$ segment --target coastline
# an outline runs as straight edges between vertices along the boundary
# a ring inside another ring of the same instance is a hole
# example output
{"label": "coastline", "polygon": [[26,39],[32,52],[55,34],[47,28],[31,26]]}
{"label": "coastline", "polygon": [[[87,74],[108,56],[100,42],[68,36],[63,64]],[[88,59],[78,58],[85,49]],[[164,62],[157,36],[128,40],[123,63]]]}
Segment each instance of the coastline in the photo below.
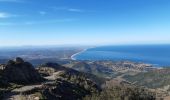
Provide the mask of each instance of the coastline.
{"label": "coastline", "polygon": [[76,60],[74,57],[79,54],[84,52],[90,48],[85,48],[87,49],[83,49],[82,51],[76,53],[71,56],[71,60]]}
{"label": "coastline", "polygon": [[76,53],[71,56],[71,60],[76,60],[78,59],[74,58],[75,56],[88,50],[89,49],[96,48],[94,47],[88,47],[90,48],[86,48],[81,51]]}
{"label": "coastline", "polygon": [[[148,59],[145,60],[147,61],[141,60],[137,60],[139,59],[135,60],[135,58],[133,59],[128,59],[128,61],[137,62],[142,62],[143,63],[152,65],[152,68],[157,69],[162,69],[166,67],[166,66],[170,66],[168,64],[167,65],[165,61],[165,65],[163,62],[163,64],[160,62],[161,63],[157,62],[159,63],[152,61],[154,62],[150,61],[152,62],[148,61],[147,62]],[[72,60],[78,60],[78,56],[80,53],[80,56],[82,52],[84,54],[85,51],[86,53],[87,49],[89,53],[89,49],[93,48],[97,48],[97,45],[96,47],[94,46],[95,47],[91,47],[87,48],[89,47],[82,49],[84,48],[80,49],[76,54],[76,52],[71,55],[70,58]],[[112,60],[114,61],[114,59],[109,59]],[[150,58],[149,60],[151,60]],[[77,58],[76,59],[76,57],[77,57]],[[95,58],[94,57],[94,59],[95,59]],[[93,60],[93,59],[92,58],[92,60]],[[116,61],[116,60],[115,59],[115,61]],[[123,59],[123,61],[124,61],[124,60]]]}

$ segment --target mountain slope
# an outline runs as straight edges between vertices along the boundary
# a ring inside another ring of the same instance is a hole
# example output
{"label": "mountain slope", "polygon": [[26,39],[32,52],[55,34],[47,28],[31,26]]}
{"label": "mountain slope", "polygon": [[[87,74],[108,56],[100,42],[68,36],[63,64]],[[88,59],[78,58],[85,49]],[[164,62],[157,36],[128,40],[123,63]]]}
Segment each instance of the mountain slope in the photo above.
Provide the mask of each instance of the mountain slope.
{"label": "mountain slope", "polygon": [[[30,63],[27,63],[20,58],[16,58],[18,59],[14,61],[10,61],[6,64],[5,65],[5,69],[2,70],[2,74],[1,75],[3,80],[7,80],[5,84],[10,84],[10,85],[5,86],[1,85],[0,88],[0,99],[4,99],[6,100],[12,98],[14,98],[14,100],[20,100],[21,98],[25,100],[43,99],[52,100],[84,100],[82,99],[91,100],[103,100],[114,100],[112,99],[119,100],[123,100],[122,98],[126,99],[127,100],[152,100],[155,96],[149,92],[142,88],[137,88],[133,85],[127,85],[123,83],[119,86],[115,86],[116,83],[108,82],[110,84],[104,84],[107,80],[89,73],[80,72],[76,70],[62,66],[56,63],[47,63],[40,66],[35,69],[35,68],[30,65]],[[13,74],[17,78],[11,79],[11,78]],[[27,70],[29,72],[24,72]],[[9,76],[10,72],[12,72],[11,75],[10,74]],[[110,86],[113,88],[108,88]],[[15,84],[11,84],[12,83],[16,83]],[[44,81],[40,80],[43,79]],[[13,72],[18,72],[16,73]]]}

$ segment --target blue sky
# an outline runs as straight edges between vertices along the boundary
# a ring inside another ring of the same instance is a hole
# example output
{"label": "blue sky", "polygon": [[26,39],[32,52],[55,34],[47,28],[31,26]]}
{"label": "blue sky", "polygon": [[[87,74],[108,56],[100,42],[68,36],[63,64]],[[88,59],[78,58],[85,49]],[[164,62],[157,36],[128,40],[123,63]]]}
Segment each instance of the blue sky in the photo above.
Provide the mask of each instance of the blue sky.
{"label": "blue sky", "polygon": [[170,0],[0,0],[0,46],[9,46],[32,45],[91,45],[130,44],[170,44]]}

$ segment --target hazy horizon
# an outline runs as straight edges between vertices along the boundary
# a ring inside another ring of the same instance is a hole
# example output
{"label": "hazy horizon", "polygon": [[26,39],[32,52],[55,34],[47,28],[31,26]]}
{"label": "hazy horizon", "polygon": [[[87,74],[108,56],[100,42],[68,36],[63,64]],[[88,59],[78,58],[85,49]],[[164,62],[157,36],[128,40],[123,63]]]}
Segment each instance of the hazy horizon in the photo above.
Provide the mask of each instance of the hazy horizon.
{"label": "hazy horizon", "polygon": [[0,0],[0,47],[13,46],[25,46],[64,45],[120,45],[155,44],[170,44],[170,18],[170,1],[166,0],[106,0],[108,1],[100,0],[47,0],[49,1],[41,0]]}
{"label": "hazy horizon", "polygon": [[84,44],[66,44],[52,45],[12,45],[14,46],[8,45],[4,46],[0,46],[0,49],[7,48],[18,48],[16,49],[23,48],[59,48],[57,47],[61,48],[59,47],[63,48],[61,47],[66,48],[72,47],[71,48],[73,47],[74,49],[74,47],[77,48],[81,47],[79,48],[84,47],[88,48],[97,47],[101,47],[105,46],[103,47],[108,46],[150,46],[148,45],[153,46],[158,46],[165,45],[170,46],[170,43],[159,43],[161,44],[156,43],[154,44],[100,44],[96,45]]}

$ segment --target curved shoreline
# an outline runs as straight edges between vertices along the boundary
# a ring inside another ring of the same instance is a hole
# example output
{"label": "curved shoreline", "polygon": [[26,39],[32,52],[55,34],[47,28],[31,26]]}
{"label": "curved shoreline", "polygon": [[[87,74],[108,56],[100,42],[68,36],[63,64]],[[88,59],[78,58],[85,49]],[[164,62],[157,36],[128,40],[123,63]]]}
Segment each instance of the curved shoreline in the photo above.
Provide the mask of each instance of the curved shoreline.
{"label": "curved shoreline", "polygon": [[86,48],[88,49],[84,49],[81,51],[72,55],[71,58],[71,60],[76,60],[76,58],[74,58],[75,56],[79,54],[84,52],[90,48]]}
{"label": "curved shoreline", "polygon": [[88,50],[89,49],[96,48],[94,47],[91,47],[84,49],[81,51],[76,53],[71,56],[71,60],[76,60],[78,59],[74,58],[75,56]]}

